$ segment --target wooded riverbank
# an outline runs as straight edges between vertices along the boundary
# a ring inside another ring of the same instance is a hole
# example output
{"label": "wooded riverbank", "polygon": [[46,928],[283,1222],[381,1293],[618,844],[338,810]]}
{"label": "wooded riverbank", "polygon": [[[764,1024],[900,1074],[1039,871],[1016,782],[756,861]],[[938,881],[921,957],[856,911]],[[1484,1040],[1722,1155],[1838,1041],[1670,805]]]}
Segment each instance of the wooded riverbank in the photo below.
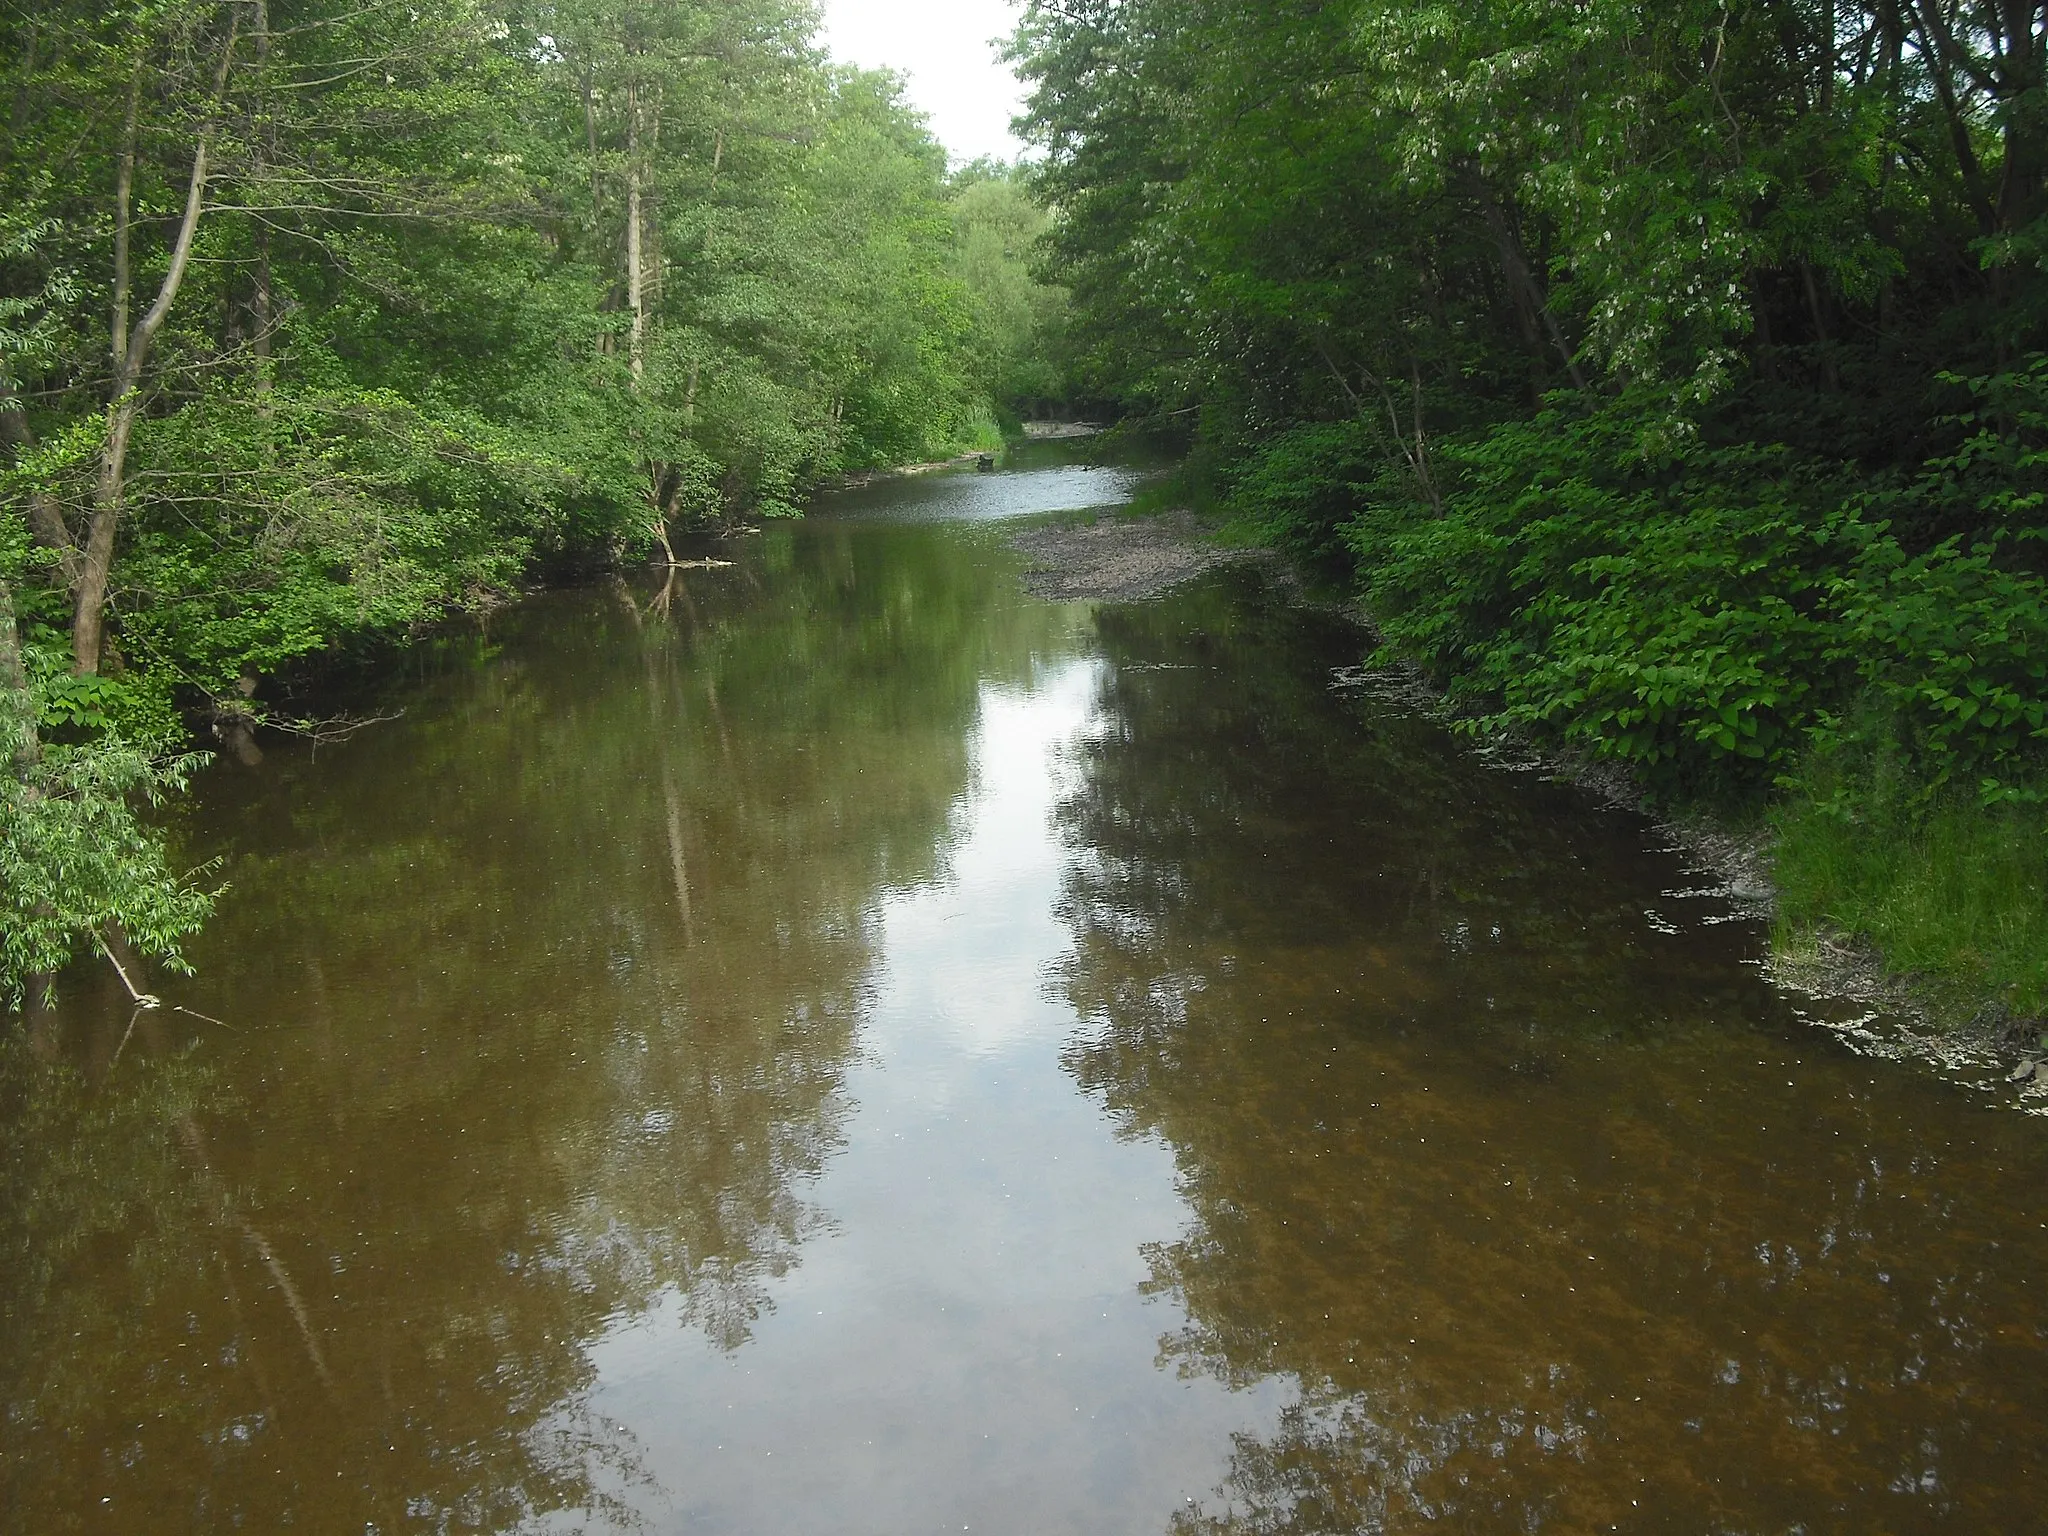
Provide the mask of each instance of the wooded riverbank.
{"label": "wooded riverbank", "polygon": [[1333,690],[1362,650],[1356,627],[1251,570],[1214,570],[1149,602],[1045,603],[1019,590],[1014,520],[1127,500],[1141,476],[1082,466],[1050,444],[1004,468],[893,479],[730,543],[723,564],[539,594],[494,614],[487,635],[418,658],[387,699],[394,721],[329,749],[281,739],[258,768],[209,771],[178,816],[231,885],[160,1010],[135,1011],[107,968],[69,977],[58,1006],[0,1032],[0,1505],[30,1531],[554,1526],[595,1532],[1154,1532],[1626,1530],[1683,1507],[1718,1529],[2027,1529],[2048,1426],[2043,1123],[1926,1072],[1841,1048],[1752,964],[1767,936],[1641,818],[1539,774],[1502,772],[1407,702]]}
{"label": "wooded riverbank", "polygon": [[1471,729],[1625,767],[1662,806],[1770,828],[1789,944],[1843,930],[1935,984],[1979,1030],[2023,1029],[2048,994],[2048,10],[1877,0],[1855,5],[1510,7],[1451,21],[1397,0],[1240,7],[1217,0],[1027,4],[1011,52],[1032,86],[1030,168],[948,164],[893,82],[822,60],[797,0],[584,1],[439,14],[301,0],[185,0],[165,11],[58,6],[0,20],[13,94],[0,227],[0,480],[17,512],[0,532],[9,889],[6,993],[122,929],[168,958],[206,904],[206,879],[174,873],[128,807],[176,788],[190,721],[230,742],[283,715],[265,680],[491,608],[551,565],[670,556],[678,530],[792,512],[808,487],[998,444],[998,418],[1066,413],[1168,423],[1193,437],[1185,500],[1351,584],[1392,662],[1418,667]]}
{"label": "wooded riverbank", "polygon": [[277,681],[427,636],[452,617],[485,614],[551,571],[673,557],[672,539],[692,529],[793,514],[808,491],[849,474],[1000,446],[999,416],[1057,393],[1040,355],[1061,300],[1026,271],[1043,214],[1011,166],[953,167],[893,75],[835,64],[814,46],[819,16],[805,0],[570,0],[422,8],[376,0],[177,0],[169,5],[44,4],[0,13],[8,130],[0,146],[0,535],[0,1008],[19,1003],[26,981],[122,939],[171,964],[207,908],[210,888],[134,818],[138,804],[180,792],[193,745],[244,747],[257,726],[307,729]]}
{"label": "wooded riverbank", "polygon": [[[2035,1065],[2048,1060],[2048,1020],[2013,1009],[2011,996],[1959,964],[1956,950],[1934,954],[1937,971],[1919,969],[1927,948],[1887,951],[1876,935],[1848,927],[1806,890],[1787,887],[1780,869],[1814,855],[1785,824],[1797,805],[1766,818],[1662,801],[1626,763],[1546,745],[1530,733],[1497,728],[1470,734],[1472,751],[1513,771],[1531,771],[1589,790],[1611,805],[1647,812],[1719,895],[1747,916],[1771,923],[1774,931],[1764,972],[1784,988],[1833,1003],[1854,1003],[1869,1016],[1830,1020],[1827,1026],[1853,1038],[1860,1049],[1919,1060],[1975,1080],[1994,1070],[2032,1084]],[[1030,592],[1055,599],[1122,602],[1152,600],[1219,566],[1248,562],[1282,566],[1286,590],[1302,594],[1306,584],[1275,546],[1239,543],[1223,523],[1183,511],[1066,520],[1018,535],[1010,542],[1029,562],[1022,581]],[[1467,723],[1440,688],[1413,666],[1384,656],[1374,665],[1343,669],[1332,686],[1459,726]],[[1920,901],[1938,900],[1972,875],[1952,851],[1928,855],[1911,846],[1894,854]],[[2025,922],[2036,895],[2022,889],[1999,916]],[[1836,877],[1848,896],[1867,902],[1889,893],[1855,884],[1853,873]],[[1368,611],[1337,601],[1366,637],[1374,632]],[[1324,588],[1326,602],[1342,589]]]}
{"label": "wooded riverbank", "polygon": [[2024,1033],[2048,1008],[2048,10],[1867,0],[1865,4],[1512,6],[1452,14],[1391,0],[1243,7],[1218,0],[1081,0],[1030,6],[1018,48],[1053,206],[1050,271],[1072,289],[1075,387],[1195,430],[1184,498],[1350,582],[1383,642],[1377,661],[1416,666],[1470,730],[1623,767],[1670,813],[1701,811],[1768,831],[1789,948],[1847,931],[1948,998],[1944,1010],[1983,1031]]}

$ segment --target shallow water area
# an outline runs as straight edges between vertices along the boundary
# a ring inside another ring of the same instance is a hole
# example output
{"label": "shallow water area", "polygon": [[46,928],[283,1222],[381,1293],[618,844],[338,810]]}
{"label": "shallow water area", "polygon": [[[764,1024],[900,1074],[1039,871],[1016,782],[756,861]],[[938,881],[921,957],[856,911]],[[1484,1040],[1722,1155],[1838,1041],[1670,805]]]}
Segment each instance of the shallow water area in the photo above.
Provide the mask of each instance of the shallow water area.
{"label": "shallow water area", "polygon": [[878,482],[718,551],[732,565],[536,599],[394,684],[404,717],[341,745],[213,768],[178,833],[233,886],[166,1010],[139,1014],[90,974],[0,1053],[6,1160],[0,1505],[6,1530],[873,1532],[2014,1531],[2035,1528],[2048,1424],[2046,1127],[1910,1066],[1860,1057],[1760,978],[1764,938],[1637,817],[1535,776],[1491,770],[1431,722],[1330,685],[1360,643],[1339,621],[1292,606],[1256,569],[1215,572],[1153,604],[1046,604],[1022,592],[1005,520],[1126,501],[1152,466],[1085,467],[1097,444],[1031,444],[1001,468]]}
{"label": "shallow water area", "polygon": [[971,461],[933,472],[881,476],[866,484],[821,498],[821,508],[835,520],[879,520],[897,523],[982,523],[1121,505],[1172,464],[1159,447],[1142,439],[1114,448],[1093,439],[1013,442],[998,456],[996,473],[980,472]]}

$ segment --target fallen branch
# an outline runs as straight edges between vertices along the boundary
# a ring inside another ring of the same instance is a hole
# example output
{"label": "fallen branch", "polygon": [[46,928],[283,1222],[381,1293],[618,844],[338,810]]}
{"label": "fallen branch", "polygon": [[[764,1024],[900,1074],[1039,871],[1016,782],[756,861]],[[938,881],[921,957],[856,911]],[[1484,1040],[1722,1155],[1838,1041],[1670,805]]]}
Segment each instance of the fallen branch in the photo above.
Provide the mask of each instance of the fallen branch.
{"label": "fallen branch", "polygon": [[[137,1012],[156,1009],[162,1006],[161,999],[154,995],[141,992],[133,982],[128,972],[114,952],[112,947],[102,936],[95,934],[94,939],[97,946],[113,967],[129,994]],[[129,1030],[133,1029],[132,1018]]]}
{"label": "fallen branch", "polygon": [[318,746],[344,741],[361,731],[380,724],[391,723],[403,718],[405,711],[400,710],[392,714],[358,718],[344,715],[321,719],[265,719],[259,722],[264,728],[308,740]]}

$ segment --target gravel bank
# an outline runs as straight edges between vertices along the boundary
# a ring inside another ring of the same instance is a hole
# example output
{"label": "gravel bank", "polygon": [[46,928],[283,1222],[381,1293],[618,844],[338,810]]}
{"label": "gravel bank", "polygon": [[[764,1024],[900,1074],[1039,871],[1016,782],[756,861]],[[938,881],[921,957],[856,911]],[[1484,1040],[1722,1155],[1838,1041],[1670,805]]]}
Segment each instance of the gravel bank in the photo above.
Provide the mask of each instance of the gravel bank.
{"label": "gravel bank", "polygon": [[1022,579],[1033,595],[1055,600],[1146,600],[1219,566],[1270,559],[1267,551],[1219,547],[1207,539],[1210,530],[1189,513],[1177,512],[1146,518],[1105,517],[1091,524],[1069,524],[1035,529],[1014,537],[1011,544],[1032,562]]}

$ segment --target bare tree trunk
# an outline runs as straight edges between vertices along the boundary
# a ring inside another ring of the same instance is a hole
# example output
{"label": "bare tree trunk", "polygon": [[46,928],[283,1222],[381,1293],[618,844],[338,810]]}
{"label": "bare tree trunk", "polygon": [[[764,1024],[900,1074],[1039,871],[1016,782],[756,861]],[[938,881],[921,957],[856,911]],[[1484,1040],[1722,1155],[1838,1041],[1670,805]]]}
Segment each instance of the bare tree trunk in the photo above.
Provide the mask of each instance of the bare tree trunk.
{"label": "bare tree trunk", "polygon": [[269,231],[260,225],[256,232],[256,255],[252,301],[254,331],[252,346],[255,363],[253,381],[257,414],[267,423],[273,415],[271,398],[274,388],[273,332],[275,324],[275,305]]}
{"label": "bare tree trunk", "polygon": [[97,675],[102,658],[106,596],[121,508],[126,451],[138,408],[131,389],[108,412],[108,439],[102,451],[100,468],[95,487],[93,512],[88,528],[75,595],[72,634],[75,673],[82,676]]}
{"label": "bare tree trunk", "polygon": [[601,186],[598,135],[594,94],[595,89],[592,68],[586,64],[582,76],[581,85],[589,174],[593,234],[601,227]]}
{"label": "bare tree trunk", "polygon": [[[692,360],[688,373],[683,408],[685,433],[694,434],[701,374],[701,360]],[[714,135],[714,150],[708,194],[715,198],[724,152],[724,129],[718,128]]]}
{"label": "bare tree trunk", "polygon": [[631,314],[629,355],[631,371],[636,380],[643,378],[645,365],[646,321],[642,193],[640,150],[641,128],[637,85],[627,87],[627,263],[628,297]]}
{"label": "bare tree trunk", "polygon": [[[645,260],[653,310],[659,312],[665,300],[662,211],[657,182],[645,188]],[[663,121],[663,94],[657,81],[648,115],[645,152],[649,166],[660,164],[660,138]]]}
{"label": "bare tree trunk", "polygon": [[130,323],[131,281],[131,212],[142,67],[138,59],[130,84],[117,171],[114,247],[114,282],[110,328],[110,351],[117,370],[126,356]]}
{"label": "bare tree trunk", "polygon": [[[1444,501],[1433,475],[1425,426],[1423,388],[1419,362],[1411,358],[1411,375],[1413,387],[1412,435],[1403,432],[1399,409],[1385,381],[1371,369],[1362,365],[1360,371],[1380,396],[1388,416],[1391,433],[1396,446],[1436,516],[1443,516]],[[1320,357],[1357,414],[1364,415],[1365,400],[1352,385],[1322,337],[1311,338]]]}
{"label": "bare tree trunk", "polygon": [[1821,113],[1828,114],[1832,108],[1838,63],[1836,0],[1823,0],[1820,20],[1821,48],[1820,83],[1818,96]]}
{"label": "bare tree trunk", "polygon": [[1750,307],[1753,319],[1751,355],[1753,368],[1760,379],[1773,383],[1777,377],[1777,366],[1770,305],[1759,274],[1753,274],[1750,284]]}
{"label": "bare tree trunk", "polygon": [[1532,317],[1540,321],[1575,388],[1582,391],[1588,388],[1588,381],[1580,366],[1523,254],[1519,239],[1509,222],[1505,210],[1487,187],[1479,185],[1478,194],[1482,213],[1495,240],[1503,270],[1520,303],[1527,306]]}
{"label": "bare tree trunk", "polygon": [[664,500],[662,483],[665,478],[663,467],[657,464],[648,464],[646,468],[648,479],[647,499],[649,514],[649,530],[662,549],[665,562],[672,570],[677,563],[668,528],[670,504]]}
{"label": "bare tree trunk", "polygon": [[1961,51],[1938,5],[1927,0],[1911,0],[1911,13],[1927,58],[1929,77],[1934,84],[1968,200],[1985,236],[1997,232],[1997,213],[1986,190],[1982,168],[1974,149],[1970,117],[1956,95],[1953,73],[1961,64]]}
{"label": "bare tree trunk", "polygon": [[[267,431],[273,416],[273,333],[275,325],[275,302],[269,226],[258,218],[255,230],[255,262],[252,302],[254,329],[252,347],[255,366],[253,382],[257,416],[265,424],[264,449],[266,460],[275,452]],[[267,0],[255,0],[255,60],[260,72],[268,63],[271,41]],[[265,178],[271,158],[270,124],[265,120],[256,135],[256,175],[259,182]]]}
{"label": "bare tree trunk", "polygon": [[[77,587],[72,630],[75,672],[83,676],[98,673],[103,645],[106,595],[125,489],[125,460],[141,406],[140,381],[152,345],[175,302],[189,266],[192,249],[205,204],[213,125],[202,124],[194,150],[187,194],[168,269],[153,305],[120,341],[106,413],[105,434]],[[222,96],[238,39],[239,12],[231,22],[217,70],[213,95],[216,108]],[[116,274],[116,288],[125,287],[130,278],[125,264]]]}
{"label": "bare tree trunk", "polygon": [[[630,367],[637,389],[644,379],[649,328],[648,211],[655,200],[648,195],[644,175],[648,144],[658,132],[658,109],[649,122],[638,83],[628,84],[626,98],[627,130],[627,272],[631,325],[629,343]],[[650,529],[671,569],[676,561],[668,527],[669,510],[663,496],[666,467],[651,460],[644,465],[648,480]]]}
{"label": "bare tree trunk", "polygon": [[2002,231],[2017,231],[2031,223],[2038,214],[2044,180],[2048,180],[2048,128],[2038,101],[2048,81],[2043,78],[2043,41],[2036,31],[2038,0],[2004,0],[2003,46],[1998,51],[2004,94],[2013,107],[2007,112],[2003,133],[2004,166],[2000,182],[1998,212]]}
{"label": "bare tree trunk", "polygon": [[1810,319],[1815,332],[1815,349],[1820,359],[1823,380],[1829,392],[1840,392],[1840,376],[1834,341],[1827,319],[1823,296],[1810,262],[1801,259],[1799,266]]}

